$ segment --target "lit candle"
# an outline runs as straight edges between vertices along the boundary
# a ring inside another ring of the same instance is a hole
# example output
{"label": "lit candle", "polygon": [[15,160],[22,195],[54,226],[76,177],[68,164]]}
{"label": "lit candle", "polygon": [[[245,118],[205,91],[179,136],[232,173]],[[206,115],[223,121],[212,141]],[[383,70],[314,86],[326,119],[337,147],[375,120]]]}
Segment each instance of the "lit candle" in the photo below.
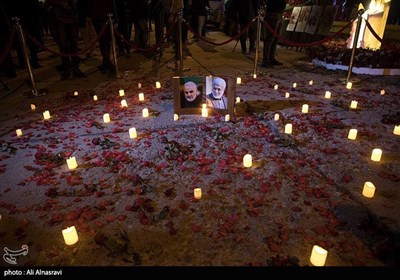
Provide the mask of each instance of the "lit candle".
{"label": "lit candle", "polygon": [[309,105],[307,104],[303,104],[302,107],[302,113],[308,113],[309,107]]}
{"label": "lit candle", "polygon": [[194,191],[194,195],[195,199],[200,200],[202,196],[202,192],[201,188],[195,188]]}
{"label": "lit candle", "polygon": [[253,74],[253,79],[256,79],[257,78],[257,74]]}
{"label": "lit candle", "polygon": [[274,86],[274,90],[278,90],[278,84],[275,84]]}
{"label": "lit candle", "polygon": [[290,123],[286,124],[285,127],[284,132],[287,134],[291,134],[292,132],[292,124]]}
{"label": "lit candle", "polygon": [[393,134],[398,135],[400,135],[400,125],[396,126],[395,125],[393,132]]}
{"label": "lit candle", "polygon": [[79,95],[78,91],[75,91],[74,94],[74,96],[78,96]]}
{"label": "lit candle", "polygon": [[124,98],[122,101],[121,99],[121,107],[128,107],[127,102]]}
{"label": "lit candle", "polygon": [[95,101],[99,100],[98,99],[97,95],[93,95],[93,100]]}
{"label": "lit candle", "polygon": [[119,92],[119,96],[122,96],[120,97],[125,96],[124,90],[122,89],[120,89]]}
{"label": "lit candle", "polygon": [[325,97],[326,99],[330,99],[331,97],[331,92],[330,91],[326,91],[325,93]]}
{"label": "lit candle", "polygon": [[74,157],[69,157],[71,158],[67,158],[66,162],[67,162],[68,169],[72,170],[76,168],[77,168],[78,165],[77,164],[76,158]]}
{"label": "lit candle", "polygon": [[350,106],[350,108],[354,109],[358,108],[357,107],[358,102],[356,100],[352,100]]}
{"label": "lit candle", "polygon": [[137,128],[133,127],[129,129],[129,137],[132,138],[137,138],[137,134],[136,129]]}
{"label": "lit candle", "polygon": [[139,89],[143,86],[142,85],[141,83],[138,83],[137,87],[138,85],[138,89]]}
{"label": "lit candle", "polygon": [[346,87],[346,89],[352,89],[352,83],[351,82],[347,82]]}
{"label": "lit candle", "polygon": [[278,121],[280,117],[278,113],[277,112],[274,116],[274,120],[277,121]]}
{"label": "lit candle", "polygon": [[16,132],[17,137],[19,137],[23,135],[22,130],[21,129],[17,129]]}
{"label": "lit candle", "polygon": [[314,81],[313,83],[313,80],[310,80],[309,83],[310,86],[313,85]]}
{"label": "lit candle", "polygon": [[241,84],[241,77],[237,77],[236,82],[237,84]]}
{"label": "lit candle", "polygon": [[207,108],[207,107],[206,103],[203,103],[202,106],[203,109]]}
{"label": "lit candle", "polygon": [[240,103],[240,97],[236,97],[236,103]]}
{"label": "lit candle", "polygon": [[383,88],[380,92],[381,97],[382,96],[385,95],[385,90]]}
{"label": "lit candle", "polygon": [[156,88],[159,89],[161,88],[161,83],[157,81],[156,84]]}
{"label": "lit candle", "polygon": [[44,113],[43,111],[43,116],[45,120],[50,119],[50,115],[49,111],[45,111]]}
{"label": "lit candle", "polygon": [[106,112],[103,116],[103,119],[104,123],[109,123],[110,121],[110,115],[107,113]]}
{"label": "lit candle", "polygon": [[33,104],[30,105],[31,109],[32,110],[34,110],[32,111],[36,110],[36,106]]}
{"label": "lit candle", "polygon": [[328,251],[319,246],[315,245],[314,244],[312,251],[310,259],[310,262],[315,266],[324,266],[327,257]]}
{"label": "lit candle", "polygon": [[78,235],[75,226],[71,226],[73,227],[69,227],[63,230],[62,231],[62,232],[66,245],[71,245],[75,244],[78,240]]}
{"label": "lit candle", "polygon": [[382,154],[382,150],[377,148],[375,149],[373,149],[371,157],[371,160],[374,161],[379,162],[381,159]]}
{"label": "lit candle", "polygon": [[364,185],[362,193],[363,196],[368,198],[372,198],[374,195],[376,189],[373,183],[368,181],[364,183]]}
{"label": "lit candle", "polygon": [[144,93],[139,93],[138,98],[139,96],[139,101],[144,101]]}
{"label": "lit candle", "polygon": [[142,111],[142,116],[145,118],[149,117],[149,112],[148,108],[143,108]]}
{"label": "lit candle", "polygon": [[173,121],[178,121],[179,117],[178,114],[174,114],[173,119],[175,120]]}
{"label": "lit candle", "polygon": [[202,117],[208,117],[208,109],[206,108],[202,108]]}
{"label": "lit candle", "polygon": [[227,114],[225,116],[225,122],[229,122],[230,120],[230,116],[231,115]]}
{"label": "lit candle", "polygon": [[248,168],[252,166],[252,155],[248,154],[246,154],[243,158],[243,166]]}
{"label": "lit candle", "polygon": [[355,140],[357,136],[357,131],[358,133],[357,129],[350,129],[348,135],[348,139],[353,140]]}
{"label": "lit candle", "polygon": [[285,98],[289,98],[290,97],[290,93],[288,92],[285,93]]}
{"label": "lit candle", "polygon": [[293,84],[293,88],[296,88],[297,87],[297,83],[295,81]]}

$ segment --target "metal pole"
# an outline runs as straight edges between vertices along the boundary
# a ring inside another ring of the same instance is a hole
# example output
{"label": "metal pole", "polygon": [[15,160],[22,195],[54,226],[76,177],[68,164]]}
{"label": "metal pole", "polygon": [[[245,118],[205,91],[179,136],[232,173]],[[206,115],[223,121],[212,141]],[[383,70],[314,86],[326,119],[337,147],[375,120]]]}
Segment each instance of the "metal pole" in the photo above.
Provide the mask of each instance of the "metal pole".
{"label": "metal pole", "polygon": [[36,96],[38,95],[38,91],[36,87],[36,84],[34,78],[30,61],[28,55],[28,51],[27,51],[25,38],[20,24],[19,21],[21,19],[17,18],[13,18],[14,21],[17,28],[19,38],[25,61],[27,67],[31,82],[32,88],[32,93],[35,97]]}
{"label": "metal pole", "polygon": [[120,74],[119,74],[117,58],[116,44],[114,31],[114,27],[112,17],[113,16],[112,14],[108,14],[108,23],[110,27],[110,31],[112,44],[113,58],[114,58],[115,72],[116,78],[120,78]]}
{"label": "metal pole", "polygon": [[182,25],[183,13],[183,9],[179,10],[178,30],[178,38],[177,42],[179,45],[179,71],[182,72],[183,72],[183,53],[182,30]]}
{"label": "metal pole", "polygon": [[259,9],[258,12],[257,21],[256,42],[256,46],[254,63],[253,78],[256,78],[257,76],[257,67],[258,61],[259,47],[261,32],[261,25],[262,9]]}
{"label": "metal pole", "polygon": [[364,9],[360,9],[359,11],[358,9],[358,16],[356,28],[354,36],[352,51],[348,71],[346,82],[349,82],[352,71],[354,58],[357,47],[360,29],[361,29],[362,17],[365,11]]}

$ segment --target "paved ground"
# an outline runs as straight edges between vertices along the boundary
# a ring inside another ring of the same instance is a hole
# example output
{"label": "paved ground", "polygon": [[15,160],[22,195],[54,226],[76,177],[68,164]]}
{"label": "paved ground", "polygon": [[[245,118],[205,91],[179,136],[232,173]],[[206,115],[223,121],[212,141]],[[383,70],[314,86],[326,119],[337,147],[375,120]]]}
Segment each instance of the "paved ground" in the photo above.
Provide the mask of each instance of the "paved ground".
{"label": "paved ground", "polygon": [[[167,48],[159,60],[136,53],[129,58],[120,57],[118,62],[121,79],[101,74],[96,68],[100,63],[99,55],[83,61],[81,69],[88,74],[88,78],[60,81],[55,68],[59,60],[42,52],[40,63],[44,66],[34,72],[37,87],[49,89],[49,95],[31,98],[22,72],[18,72],[18,78],[6,81],[11,90],[1,92],[0,139],[2,146],[0,166],[0,240],[2,245],[16,251],[24,244],[29,245],[29,254],[18,257],[17,265],[34,266],[50,265],[109,266],[233,266],[309,266],[311,247],[316,244],[328,250],[327,266],[399,266],[399,216],[400,138],[392,133],[399,120],[399,77],[352,76],[353,90],[345,89],[345,72],[332,72],[312,66],[305,54],[279,47],[278,58],[285,65],[269,69],[259,69],[257,79],[251,78],[254,68],[254,55],[243,55],[233,41],[227,45],[214,47],[202,42],[188,43],[185,48],[184,75],[241,77],[244,83],[236,87],[236,95],[243,101],[235,106],[235,114],[227,124],[219,115],[205,119],[197,115],[182,115],[177,123],[173,121],[173,93],[171,77],[175,76],[172,47]],[[60,230],[73,224],[78,228],[79,242],[72,246],[64,245]],[[374,199],[365,198],[361,193],[365,181],[372,181],[376,187]],[[79,167],[72,172],[66,168],[65,161],[71,154],[77,158]],[[242,157],[247,153],[253,154],[254,166],[248,169],[242,167]],[[373,163],[370,158],[373,148],[383,149],[382,161]],[[121,109],[119,88],[125,89],[129,108]],[[127,132],[132,125],[136,127],[139,136],[137,140],[129,139]],[[202,187],[204,198],[198,201],[193,198],[194,187]],[[355,141],[347,139],[349,128],[358,128],[358,135]],[[227,38],[212,31],[208,37],[218,43]],[[282,132],[286,123],[293,123],[293,135],[288,135]],[[143,119],[140,112],[144,106],[150,109],[150,118]],[[52,117],[49,122],[42,119],[43,110],[49,110]],[[113,122],[104,125],[102,118],[107,111]],[[144,92],[146,100],[143,104],[136,99],[140,91]],[[358,110],[348,109],[352,100],[358,100]],[[302,115],[301,108],[307,102],[311,112]],[[332,99],[323,98],[327,89],[332,92]],[[16,137],[14,131],[21,128],[24,136]],[[154,85],[159,80],[163,87],[158,90]],[[98,94],[99,102],[95,103],[91,97]],[[31,111],[30,104],[36,104],[37,110]],[[274,121],[274,114],[280,114],[280,120]]]}

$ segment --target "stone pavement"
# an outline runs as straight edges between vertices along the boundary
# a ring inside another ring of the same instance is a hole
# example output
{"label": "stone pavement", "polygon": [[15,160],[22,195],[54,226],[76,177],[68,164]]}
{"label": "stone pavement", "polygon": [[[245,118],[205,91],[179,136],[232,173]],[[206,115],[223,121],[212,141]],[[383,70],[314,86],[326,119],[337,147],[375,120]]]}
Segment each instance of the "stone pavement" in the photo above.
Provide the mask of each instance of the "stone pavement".
{"label": "stone pavement", "polygon": [[[19,72],[16,79],[6,81],[12,90],[1,92],[0,132],[2,147],[0,166],[0,214],[0,238],[5,246],[17,249],[23,244],[29,244],[30,254],[18,259],[20,265],[94,265],[239,266],[259,265],[268,266],[311,265],[309,258],[312,245],[316,244],[329,250],[326,266],[399,266],[399,179],[400,175],[399,136],[392,134],[399,109],[399,77],[379,77],[353,75],[353,89],[347,90],[344,83],[347,72],[333,72],[313,66],[306,54],[280,47],[277,58],[285,65],[269,69],[259,68],[257,79],[253,79],[254,55],[243,55],[234,42],[216,48],[203,42],[189,43],[185,46],[184,75],[241,77],[244,84],[236,86],[236,95],[244,101],[236,105],[236,114],[229,123],[221,121],[221,115],[205,119],[197,115],[181,115],[177,123],[173,121],[173,90],[170,77],[175,76],[172,47],[167,48],[159,60],[133,52],[131,58],[120,57],[118,61],[121,78],[101,74],[96,68],[101,61],[98,55],[84,61],[80,69],[89,75],[85,78],[60,81],[55,68],[59,60],[42,52],[40,63],[44,66],[34,72],[38,88],[48,88],[47,96],[34,97],[27,95],[26,74]],[[60,230],[75,224],[79,233],[79,243],[71,247],[63,245]],[[377,189],[374,199],[366,199],[361,193],[364,181],[372,181]],[[78,169],[69,172],[65,166],[65,159],[71,155],[78,157]],[[252,153],[254,168],[242,168],[242,156],[247,153]],[[382,162],[371,162],[370,157],[373,148],[382,148]],[[228,39],[219,32],[210,32],[207,36],[216,43]],[[193,199],[193,187],[203,187],[204,199],[197,201]],[[125,89],[128,108],[120,108],[119,88]],[[359,134],[354,142],[346,138],[349,128],[357,128]],[[134,141],[127,136],[128,128],[136,126],[139,137]],[[283,131],[286,123],[293,123],[293,135],[286,135]],[[151,118],[141,118],[141,109],[145,106],[150,109]],[[49,109],[53,118],[44,122],[40,113]],[[110,112],[112,122],[104,125],[102,117],[105,112]],[[145,92],[146,100],[143,104],[136,99],[139,91]],[[348,109],[352,99],[359,101],[358,110]],[[311,112],[302,115],[301,108],[307,102]],[[22,128],[23,137],[15,137],[16,128]],[[99,95],[99,103],[93,103],[92,94]],[[331,91],[332,99],[323,98],[327,90]],[[159,91],[153,86],[160,80],[162,87]],[[32,112],[29,104],[36,104],[37,110]],[[279,113],[280,119],[275,122],[274,115]]]}

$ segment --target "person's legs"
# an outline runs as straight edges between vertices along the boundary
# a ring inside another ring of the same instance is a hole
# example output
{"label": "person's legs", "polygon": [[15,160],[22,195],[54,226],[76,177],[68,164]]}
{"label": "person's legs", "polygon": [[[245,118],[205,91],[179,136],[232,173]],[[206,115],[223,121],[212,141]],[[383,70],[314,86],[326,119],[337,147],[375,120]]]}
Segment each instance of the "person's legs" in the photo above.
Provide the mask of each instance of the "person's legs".
{"label": "person's legs", "polygon": [[[275,55],[276,57],[276,49],[278,41],[278,37],[274,36],[272,42],[270,52],[270,60],[273,65],[282,65],[282,63],[277,60],[276,61]],[[277,20],[277,24],[275,30],[279,35],[280,30],[282,26],[282,21],[281,17],[277,17],[276,22]]]}
{"label": "person's legs", "polygon": [[[266,27],[264,31],[265,32],[264,41],[263,54],[263,58],[261,66],[264,67],[272,67],[273,65],[270,57],[274,58],[274,53],[273,55],[274,48],[273,43],[274,45],[274,34],[272,34]],[[265,20],[270,26],[272,28],[275,30],[278,22],[276,20],[277,18],[276,13],[267,13],[265,19]]]}

